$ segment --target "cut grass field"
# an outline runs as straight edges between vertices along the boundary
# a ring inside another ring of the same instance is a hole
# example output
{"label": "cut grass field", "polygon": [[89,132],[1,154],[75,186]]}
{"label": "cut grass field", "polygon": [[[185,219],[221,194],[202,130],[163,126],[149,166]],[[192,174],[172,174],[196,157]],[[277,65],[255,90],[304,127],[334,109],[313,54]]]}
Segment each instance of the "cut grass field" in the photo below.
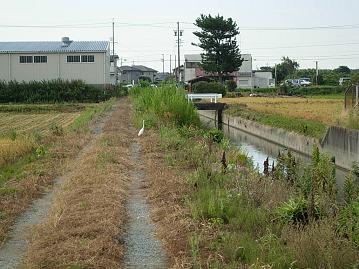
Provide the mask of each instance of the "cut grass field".
{"label": "cut grass field", "polygon": [[244,97],[242,98],[224,98],[222,102],[232,105],[245,105],[248,109],[260,112],[283,115],[283,116],[308,120],[316,121],[326,125],[334,124],[336,120],[343,110],[344,106],[344,101],[339,99],[296,98],[280,98],[276,97],[272,98],[268,97]]}
{"label": "cut grass field", "polygon": [[[13,118],[11,122],[8,118],[6,124],[0,126],[5,129],[0,133],[0,246],[6,239],[10,228],[17,216],[27,208],[28,204],[41,194],[48,186],[52,184],[54,179],[65,171],[68,164],[72,162],[79,151],[91,138],[91,132],[88,131],[96,118],[114,105],[115,99],[103,103],[84,105],[0,105],[0,112],[8,114]],[[38,125],[18,119],[23,117],[28,119],[32,114]],[[61,116],[56,117],[57,113]],[[4,120],[1,116],[0,120]]]}
{"label": "cut grass field", "polygon": [[263,124],[285,129],[320,139],[325,133],[328,126],[333,125],[352,128],[356,128],[350,122],[350,117],[348,112],[344,110],[344,103],[343,99],[335,98],[304,98],[292,97],[288,98],[272,97],[244,97],[240,98],[225,98],[221,101],[229,105],[228,113],[235,116],[239,116],[247,119],[256,121]]}
{"label": "cut grass field", "polygon": [[31,134],[35,132],[39,134],[44,134],[49,133],[50,127],[55,125],[65,129],[72,124],[76,118],[78,118],[85,109],[86,105],[44,105],[0,105],[0,136],[5,136],[12,133],[23,134]]}

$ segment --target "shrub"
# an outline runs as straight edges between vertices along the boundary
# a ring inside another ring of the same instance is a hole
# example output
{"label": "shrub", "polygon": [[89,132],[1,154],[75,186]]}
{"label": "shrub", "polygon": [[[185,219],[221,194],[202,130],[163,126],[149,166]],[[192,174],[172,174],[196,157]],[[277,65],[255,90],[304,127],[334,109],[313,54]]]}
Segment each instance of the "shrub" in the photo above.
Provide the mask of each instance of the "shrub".
{"label": "shrub", "polygon": [[209,136],[213,142],[217,143],[221,143],[224,138],[224,133],[221,131],[217,129],[214,129],[210,130],[208,134],[209,134]]}
{"label": "shrub", "polygon": [[341,212],[338,221],[337,231],[339,235],[347,238],[354,242],[359,248],[359,198],[358,198],[353,202],[347,205]]}
{"label": "shrub", "polygon": [[[309,214],[308,213],[308,203],[306,199],[302,198],[298,198],[296,199],[291,199],[287,202],[285,202],[280,206],[277,208],[276,212],[278,216],[278,218],[287,223],[307,223],[308,221]],[[318,207],[315,207],[315,216],[318,218],[320,215],[320,211]]]}
{"label": "shrub", "polygon": [[145,119],[147,126],[156,125],[161,125],[167,123],[178,125],[178,126],[195,125],[199,124],[199,118],[195,109],[192,103],[187,101],[184,91],[175,89],[177,88],[172,85],[166,85],[158,88],[153,88],[149,87],[145,88],[136,87],[131,90],[137,115],[138,118]]}
{"label": "shrub", "polygon": [[44,81],[21,82],[13,81],[7,82],[0,82],[0,103],[41,103],[46,102],[46,103],[69,102],[98,102],[106,100],[115,95],[115,89],[109,88],[104,89],[88,85],[80,80],[67,81],[59,80]]}
{"label": "shrub", "polygon": [[218,82],[206,82],[202,81],[194,84],[193,83],[192,90],[194,93],[216,93],[224,95],[226,94],[226,89],[224,85]]}
{"label": "shrub", "polygon": [[231,80],[227,80],[226,82],[226,86],[228,91],[231,92],[235,91],[237,87],[237,83],[235,81]]}

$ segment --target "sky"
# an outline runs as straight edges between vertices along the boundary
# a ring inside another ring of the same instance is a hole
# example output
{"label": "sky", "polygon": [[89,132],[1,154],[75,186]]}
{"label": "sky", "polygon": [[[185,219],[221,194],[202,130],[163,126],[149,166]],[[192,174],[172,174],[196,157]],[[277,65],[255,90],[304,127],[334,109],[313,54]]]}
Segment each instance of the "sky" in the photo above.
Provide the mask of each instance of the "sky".
{"label": "sky", "polygon": [[320,69],[335,68],[342,64],[354,69],[359,69],[359,0],[200,0],[166,0],[138,0],[134,1],[116,0],[99,1],[87,0],[63,0],[59,1],[45,0],[0,0],[1,13],[0,20],[0,41],[56,41],[67,35],[72,40],[110,40],[112,33],[112,21],[115,21],[115,51],[122,60],[123,65],[139,64],[154,68],[161,72],[163,68],[162,59],[164,54],[164,68],[167,72],[175,66],[174,58],[177,53],[176,40],[173,30],[177,29],[177,22],[180,22],[180,27],[184,32],[181,44],[181,64],[184,60],[183,54],[201,53],[199,49],[191,44],[199,42],[193,34],[196,28],[193,24],[200,14],[222,15],[226,18],[230,17],[237,22],[240,32],[238,39],[241,53],[251,53],[254,60],[252,68],[256,69],[266,65],[272,66],[280,62],[281,57],[287,56],[298,61],[301,68],[314,68],[317,60]]}

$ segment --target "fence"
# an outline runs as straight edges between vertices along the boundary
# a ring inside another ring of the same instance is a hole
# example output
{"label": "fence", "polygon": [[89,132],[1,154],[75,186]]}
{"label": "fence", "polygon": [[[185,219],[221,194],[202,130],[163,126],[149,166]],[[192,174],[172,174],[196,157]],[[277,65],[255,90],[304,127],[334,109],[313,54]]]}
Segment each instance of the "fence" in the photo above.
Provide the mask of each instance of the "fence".
{"label": "fence", "polygon": [[353,85],[349,86],[347,90],[345,92],[345,108],[347,109],[354,108],[358,108],[359,100],[359,84],[357,85]]}

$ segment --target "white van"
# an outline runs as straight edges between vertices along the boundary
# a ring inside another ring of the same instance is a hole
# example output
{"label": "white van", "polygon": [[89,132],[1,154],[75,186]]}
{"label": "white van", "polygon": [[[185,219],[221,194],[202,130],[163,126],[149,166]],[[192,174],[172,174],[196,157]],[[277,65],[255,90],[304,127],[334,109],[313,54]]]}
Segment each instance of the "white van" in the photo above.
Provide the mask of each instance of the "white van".
{"label": "white van", "polygon": [[346,83],[344,82],[350,82],[351,78],[345,77],[347,78],[340,78],[339,81],[339,85],[342,86]]}

